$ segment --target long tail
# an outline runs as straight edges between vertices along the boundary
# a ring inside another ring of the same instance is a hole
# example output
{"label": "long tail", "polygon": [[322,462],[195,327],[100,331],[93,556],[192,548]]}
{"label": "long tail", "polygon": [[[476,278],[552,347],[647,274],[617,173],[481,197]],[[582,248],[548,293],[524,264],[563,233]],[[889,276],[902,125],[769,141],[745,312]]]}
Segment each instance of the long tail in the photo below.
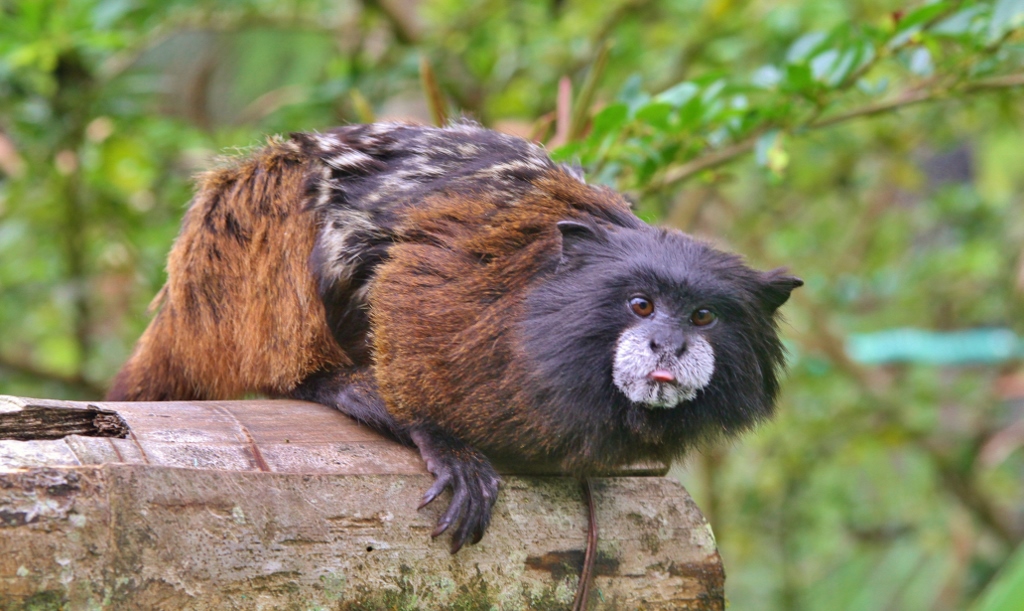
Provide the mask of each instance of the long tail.
{"label": "long tail", "polygon": [[311,374],[329,367],[349,364],[349,360],[332,337],[308,262],[317,234],[316,214],[307,204],[309,179],[321,171],[318,162],[301,153],[295,143],[276,141],[234,165],[204,174],[168,260],[168,280],[154,301],[155,316],[111,386],[107,400],[227,399],[252,391],[281,396]]}

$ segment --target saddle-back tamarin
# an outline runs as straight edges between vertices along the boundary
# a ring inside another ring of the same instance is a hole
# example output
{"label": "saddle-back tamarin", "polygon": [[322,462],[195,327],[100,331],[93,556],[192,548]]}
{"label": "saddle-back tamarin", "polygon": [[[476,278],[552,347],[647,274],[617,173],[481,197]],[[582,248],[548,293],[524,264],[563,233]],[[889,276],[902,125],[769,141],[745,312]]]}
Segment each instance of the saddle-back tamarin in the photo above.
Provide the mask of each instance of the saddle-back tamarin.
{"label": "saddle-back tamarin", "polygon": [[463,122],[437,128],[398,123],[344,126],[324,133],[294,134],[202,176],[167,264],[168,280],[155,300],[156,314],[108,393],[109,401],[227,399],[254,392],[323,402],[418,449],[436,480],[422,500],[426,505],[448,487],[454,494],[433,535],[453,527],[452,552],[483,537],[500,480],[491,462],[551,469],[582,476],[639,460],[671,461],[699,441],[741,431],[773,414],[784,355],[777,331],[777,310],[803,282],[778,270],[764,273],[677,230],[651,227],[635,217],[624,198],[609,188],[587,185],[578,169],[554,163],[536,144]]}

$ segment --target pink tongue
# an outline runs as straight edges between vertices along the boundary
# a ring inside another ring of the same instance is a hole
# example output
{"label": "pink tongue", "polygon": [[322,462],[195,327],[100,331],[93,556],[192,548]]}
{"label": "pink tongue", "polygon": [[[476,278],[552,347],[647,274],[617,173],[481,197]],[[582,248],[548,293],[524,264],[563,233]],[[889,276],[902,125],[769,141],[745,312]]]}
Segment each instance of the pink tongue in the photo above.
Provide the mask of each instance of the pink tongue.
{"label": "pink tongue", "polygon": [[675,381],[675,377],[672,372],[664,369],[656,369],[649,374],[649,378],[654,381],[659,382],[671,382]]}

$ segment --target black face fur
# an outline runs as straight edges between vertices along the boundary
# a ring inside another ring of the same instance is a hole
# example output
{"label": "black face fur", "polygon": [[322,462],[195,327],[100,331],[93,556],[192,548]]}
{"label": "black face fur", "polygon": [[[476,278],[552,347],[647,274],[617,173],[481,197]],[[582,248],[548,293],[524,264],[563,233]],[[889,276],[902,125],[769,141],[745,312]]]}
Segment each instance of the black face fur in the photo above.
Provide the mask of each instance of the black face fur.
{"label": "black face fur", "polygon": [[[578,426],[582,413],[595,425],[590,439],[579,439],[590,453],[626,453],[609,461],[675,457],[695,441],[743,430],[771,416],[785,354],[777,334],[777,309],[802,282],[779,271],[763,273],[744,266],[739,257],[716,250],[677,231],[647,227],[606,229],[574,223],[559,223],[563,242],[562,260],[556,272],[528,295],[526,311],[519,327],[525,354],[530,355],[530,392],[549,398],[551,424],[568,436],[588,436]],[[713,373],[678,394],[679,399],[649,403],[633,401],[615,380],[622,335],[631,333],[651,342],[651,350],[685,354],[702,345],[713,351]],[[653,314],[630,307],[630,300],[639,295],[651,302]]]}

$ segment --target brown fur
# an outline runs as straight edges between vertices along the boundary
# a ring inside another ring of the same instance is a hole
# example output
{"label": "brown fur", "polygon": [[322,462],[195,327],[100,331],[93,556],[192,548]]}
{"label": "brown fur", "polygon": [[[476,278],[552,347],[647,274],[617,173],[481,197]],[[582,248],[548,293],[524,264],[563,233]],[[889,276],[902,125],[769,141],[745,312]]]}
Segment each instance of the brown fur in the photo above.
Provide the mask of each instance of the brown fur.
{"label": "brown fur", "polygon": [[306,185],[315,162],[304,157],[293,144],[274,141],[248,159],[201,176],[196,194],[168,260],[168,281],[153,302],[159,311],[139,341],[132,357],[115,379],[108,400],[224,399],[255,391],[273,395],[285,394],[316,370],[350,363],[326,328],[324,309],[307,263],[318,231],[314,214],[307,209]]}
{"label": "brown fur", "polygon": [[[537,189],[511,202],[500,194],[443,195],[424,202],[409,215],[403,233],[409,237],[391,248],[389,260],[380,266],[370,293],[371,315],[376,363],[374,373],[390,413],[404,426],[438,425],[472,446],[491,448],[492,457],[543,463],[563,440],[551,431],[541,412],[545,408],[521,393],[521,362],[512,322],[521,319],[521,304],[536,275],[550,272],[557,263],[561,244],[556,222],[586,216],[597,219],[630,214],[628,204],[614,192],[585,186],[555,170],[536,182]],[[601,456],[574,456],[580,465],[600,464]],[[562,463],[565,468],[574,469],[574,464]]]}

